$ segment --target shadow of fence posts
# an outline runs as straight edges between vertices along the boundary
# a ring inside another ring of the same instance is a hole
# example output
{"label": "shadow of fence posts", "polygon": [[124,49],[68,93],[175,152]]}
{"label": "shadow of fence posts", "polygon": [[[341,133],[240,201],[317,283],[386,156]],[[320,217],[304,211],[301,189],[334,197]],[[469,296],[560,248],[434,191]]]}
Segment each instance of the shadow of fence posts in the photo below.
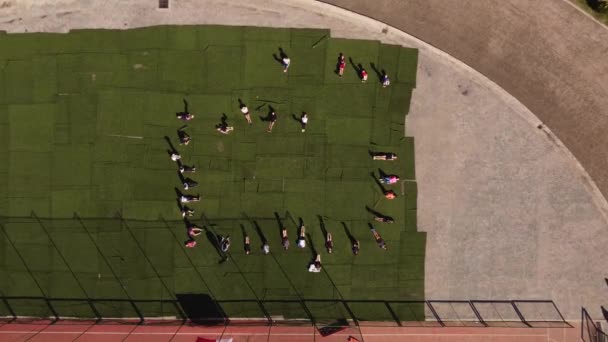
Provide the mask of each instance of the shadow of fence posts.
{"label": "shadow of fence posts", "polygon": [[77,213],[74,213],[73,218],[78,221],[81,226],[95,247],[98,253],[102,258],[104,262],[123,291],[129,302],[133,308],[138,317],[140,321],[139,324],[143,323],[144,319],[143,315],[126,289],[125,285],[120,279],[111,265],[111,264],[89,231],[87,227],[82,219]]}
{"label": "shadow of fence posts", "polygon": [[62,261],[65,265],[70,273],[73,277],[78,285],[80,289],[85,296],[88,304],[96,318],[98,322],[101,318],[101,316],[96,308],[92,303],[91,298],[78,277],[77,277],[72,268],[61,251],[58,247],[42,220],[38,217],[33,210],[30,215],[34,218],[45,233],[54,249],[60,257]]}

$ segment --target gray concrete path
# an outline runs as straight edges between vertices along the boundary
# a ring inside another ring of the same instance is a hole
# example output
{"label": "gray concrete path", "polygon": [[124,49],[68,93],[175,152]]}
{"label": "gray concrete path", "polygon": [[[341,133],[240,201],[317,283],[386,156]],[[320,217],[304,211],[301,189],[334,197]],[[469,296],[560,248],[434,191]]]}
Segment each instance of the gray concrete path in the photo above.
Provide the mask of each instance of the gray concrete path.
{"label": "gray concrete path", "polygon": [[[606,203],[580,165],[548,129],[538,129],[539,120],[522,104],[484,76],[444,53],[404,33],[367,18],[310,0],[251,0],[246,2],[222,0],[173,0],[171,10],[157,10],[155,1],[81,0],[63,0],[51,6],[38,1],[4,0],[9,6],[0,7],[0,29],[17,32],[30,31],[67,31],[71,28],[126,28],[163,24],[212,24],[331,28],[333,36],[370,39],[420,48],[418,87],[415,92],[407,122],[407,134],[415,137],[419,194],[419,229],[428,232],[426,268],[426,297],[436,299],[553,299],[568,319],[580,319],[580,305],[586,305],[596,317],[600,317],[598,305],[608,303],[608,291],[602,278],[608,273],[604,261],[608,255],[607,221],[605,214]],[[374,1],[382,10],[389,2]]]}

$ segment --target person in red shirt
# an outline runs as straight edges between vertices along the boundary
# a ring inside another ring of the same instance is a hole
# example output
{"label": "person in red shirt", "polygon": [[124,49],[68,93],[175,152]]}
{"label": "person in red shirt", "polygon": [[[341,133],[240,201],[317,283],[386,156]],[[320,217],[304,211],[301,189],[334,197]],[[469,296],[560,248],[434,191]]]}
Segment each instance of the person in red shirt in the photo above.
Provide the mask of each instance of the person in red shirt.
{"label": "person in red shirt", "polygon": [[393,190],[389,190],[384,193],[385,198],[389,199],[390,200],[394,199],[398,196],[396,194]]}
{"label": "person in red shirt", "polygon": [[366,82],[368,78],[368,74],[366,70],[363,67],[360,72],[360,77],[362,82],[364,83]]}
{"label": "person in red shirt", "polygon": [[190,238],[192,239],[187,240],[184,244],[185,247],[190,248],[194,248],[197,244],[197,243],[194,239]]}
{"label": "person in red shirt", "polygon": [[343,76],[346,65],[345,61],[345,57],[341,52],[339,55],[338,69],[338,73],[339,77],[341,77]]}

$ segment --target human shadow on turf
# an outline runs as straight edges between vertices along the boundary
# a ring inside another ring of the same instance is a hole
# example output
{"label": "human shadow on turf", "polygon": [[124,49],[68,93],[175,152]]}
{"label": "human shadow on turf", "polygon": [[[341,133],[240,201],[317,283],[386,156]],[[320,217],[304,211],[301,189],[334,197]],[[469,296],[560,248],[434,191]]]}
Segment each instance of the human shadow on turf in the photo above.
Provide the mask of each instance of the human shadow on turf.
{"label": "human shadow on turf", "polygon": [[252,223],[262,243],[262,246],[259,247],[261,248],[268,243],[268,241],[262,231],[262,230],[257,222],[258,221],[253,220]]}
{"label": "human shadow on turf", "polygon": [[356,64],[352,58],[350,56],[349,58],[349,63],[357,75],[359,75],[361,74],[361,70],[363,70],[363,68],[361,64]]}
{"label": "human shadow on turf", "polygon": [[321,215],[317,215],[319,222],[320,228],[322,232],[324,239],[325,240],[326,240],[328,235],[328,231],[327,230],[322,216]]}
{"label": "human shadow on turf", "polygon": [[225,131],[227,129],[228,125],[227,118],[228,118],[226,114],[222,112],[222,116],[220,118],[220,123],[216,124],[215,127],[217,129],[221,129]]}
{"label": "human shadow on turf", "polygon": [[210,244],[213,246],[217,253],[220,258],[219,264],[220,263],[224,263],[227,259],[227,257],[224,252],[222,252],[220,244],[220,238],[222,238],[213,232],[205,225],[203,229],[205,232],[206,237]]}
{"label": "human shadow on turf", "polygon": [[351,244],[352,245],[357,242],[357,239],[353,236],[348,227],[346,223],[347,222],[342,221],[341,223],[343,226],[343,230],[344,228],[345,233],[349,239]]}
{"label": "human shadow on turf", "polygon": [[259,117],[261,121],[264,121],[269,122],[271,120],[272,114],[276,110],[270,105],[268,105],[268,112],[266,116],[261,116]]}
{"label": "human shadow on turf", "polygon": [[187,100],[184,98],[183,100],[184,108],[182,112],[176,112],[176,115],[178,118],[182,116],[182,115],[186,115],[189,114],[188,108],[189,108]]}
{"label": "human shadow on turf", "polygon": [[383,69],[379,70],[375,64],[376,63],[370,62],[370,65],[376,74],[378,79],[378,81],[381,85],[382,83],[382,78],[385,74],[386,76],[386,71]]}
{"label": "human shadow on turf", "polygon": [[281,47],[278,48],[279,52],[279,53],[278,57],[276,53],[273,53],[272,55],[275,61],[282,65],[283,65],[283,58],[288,58],[287,54],[285,52]]}
{"label": "human shadow on turf", "polygon": [[376,176],[374,172],[371,172],[370,174],[372,178],[373,178],[375,182],[378,186],[383,194],[385,194],[387,193],[387,189],[384,186]]}
{"label": "human shadow on turf", "polygon": [[365,206],[366,210],[375,216],[375,217],[380,218],[386,219],[392,221],[394,221],[392,217],[387,215],[385,215],[373,209],[368,206]]}
{"label": "human shadow on turf", "polygon": [[274,212],[274,215],[277,222],[278,228],[278,232],[280,240],[281,242],[282,240],[282,231],[285,226],[283,224],[282,220],[279,215],[278,212]]}
{"label": "human shadow on turf", "polygon": [[169,146],[169,148],[167,151],[168,155],[170,156],[173,154],[179,154],[179,153],[171,141],[170,137],[168,136],[164,136],[164,137],[167,142]]}

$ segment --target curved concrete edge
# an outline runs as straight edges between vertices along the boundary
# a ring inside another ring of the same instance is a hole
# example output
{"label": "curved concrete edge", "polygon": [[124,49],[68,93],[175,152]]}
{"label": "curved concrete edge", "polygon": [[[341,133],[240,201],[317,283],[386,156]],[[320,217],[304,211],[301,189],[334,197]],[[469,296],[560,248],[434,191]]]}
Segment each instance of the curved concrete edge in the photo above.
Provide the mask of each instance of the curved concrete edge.
{"label": "curved concrete edge", "polygon": [[[591,195],[597,207],[601,212],[606,222],[608,223],[608,201],[603,195],[595,182],[588,173],[577,158],[573,155],[566,145],[527,107],[504,89],[483,74],[457,58],[417,37],[413,36],[390,25],[356,12],[317,0],[323,4],[324,9],[328,11],[334,11],[338,9],[354,20],[364,21],[367,25],[381,31],[382,29],[391,28],[387,34],[398,34],[407,36],[408,38],[416,40],[419,46],[417,48],[442,58],[450,62],[453,67],[463,69],[476,76],[479,83],[484,85],[503,96],[505,101],[515,108],[523,109],[517,113],[526,113],[528,114],[519,116],[529,123],[531,129],[539,129],[546,134],[548,139],[559,148],[565,158],[574,165],[581,175],[587,190]],[[608,30],[608,28],[574,4],[567,0],[563,0],[595,21]]]}
{"label": "curved concrete edge", "polygon": [[570,0],[561,0],[571,6],[589,19],[594,22],[602,28],[608,31],[608,27],[597,19],[595,17],[584,10],[578,5]]}

